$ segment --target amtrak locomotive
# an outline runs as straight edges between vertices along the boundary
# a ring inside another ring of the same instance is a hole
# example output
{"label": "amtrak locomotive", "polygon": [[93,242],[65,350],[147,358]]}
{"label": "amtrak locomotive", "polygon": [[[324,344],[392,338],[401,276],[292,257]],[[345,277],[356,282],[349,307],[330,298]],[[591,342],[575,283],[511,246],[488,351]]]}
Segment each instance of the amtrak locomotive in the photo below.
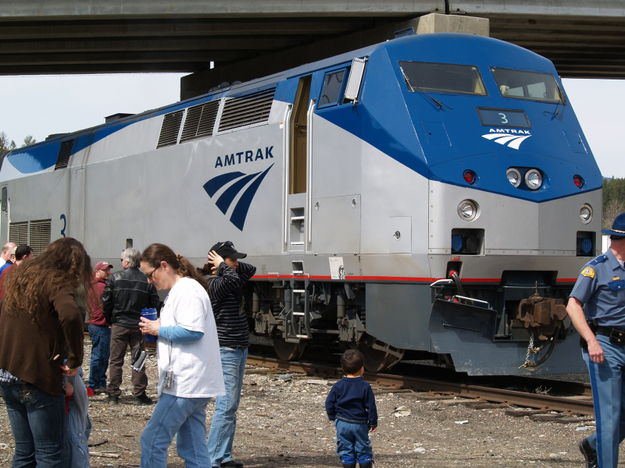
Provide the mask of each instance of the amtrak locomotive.
{"label": "amtrak locomotive", "polygon": [[308,343],[363,349],[370,369],[386,369],[402,359],[427,359],[472,374],[544,374],[582,371],[577,338],[565,315],[564,302],[581,265],[598,253],[601,216],[601,175],[552,62],[530,51],[492,38],[457,34],[430,34],[403,37],[214,92],[142,114],[113,116],[101,126],[50,138],[41,143],[13,151],[4,158],[0,172],[2,241],[26,242],[38,249],[59,236],[73,236],[83,241],[94,260],[113,260],[126,245],[142,248],[155,241],[167,243],[199,265],[204,264],[208,247],[218,241],[230,239],[258,269],[245,303],[254,335],[271,339],[280,358],[296,358]]}

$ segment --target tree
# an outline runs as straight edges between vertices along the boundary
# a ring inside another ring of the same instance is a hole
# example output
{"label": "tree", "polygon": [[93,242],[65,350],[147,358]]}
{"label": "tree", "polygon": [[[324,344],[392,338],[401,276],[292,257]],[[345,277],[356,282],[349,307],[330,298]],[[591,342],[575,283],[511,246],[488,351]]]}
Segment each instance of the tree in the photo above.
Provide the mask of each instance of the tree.
{"label": "tree", "polygon": [[27,146],[29,146],[34,144],[37,142],[35,138],[31,135],[27,135],[24,139],[24,141],[22,147]]}
{"label": "tree", "polygon": [[625,179],[611,178],[613,179],[604,179],[603,186],[603,218],[602,222],[603,228],[610,228],[613,220],[618,214],[625,212]]}
{"label": "tree", "polygon": [[4,132],[0,132],[0,158],[4,157],[5,154],[12,150],[16,148],[15,142],[14,141],[10,141]]}

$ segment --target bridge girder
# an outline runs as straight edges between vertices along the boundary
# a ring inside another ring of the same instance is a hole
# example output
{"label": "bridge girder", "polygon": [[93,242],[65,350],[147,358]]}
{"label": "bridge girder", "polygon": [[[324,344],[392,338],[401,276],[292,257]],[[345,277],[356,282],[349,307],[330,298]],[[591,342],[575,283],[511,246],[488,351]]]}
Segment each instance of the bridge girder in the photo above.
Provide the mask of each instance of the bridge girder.
{"label": "bridge girder", "polygon": [[[0,11],[0,75],[68,73],[133,72],[198,72],[213,85],[223,81],[249,78],[247,70],[252,66],[261,74],[285,68],[385,39],[407,22],[430,12],[444,12],[447,4],[451,13],[479,16],[490,20],[490,36],[518,44],[552,59],[562,77],[607,78],[625,78],[625,6],[621,0],[569,0],[565,1],[519,0],[446,1],[442,0],[388,0],[381,2],[366,0],[310,0],[306,2],[230,0],[120,0],[105,2],[86,2],[82,0],[5,0]],[[212,61],[216,64],[215,70],[207,71]],[[259,64],[270,64],[265,71]]]}

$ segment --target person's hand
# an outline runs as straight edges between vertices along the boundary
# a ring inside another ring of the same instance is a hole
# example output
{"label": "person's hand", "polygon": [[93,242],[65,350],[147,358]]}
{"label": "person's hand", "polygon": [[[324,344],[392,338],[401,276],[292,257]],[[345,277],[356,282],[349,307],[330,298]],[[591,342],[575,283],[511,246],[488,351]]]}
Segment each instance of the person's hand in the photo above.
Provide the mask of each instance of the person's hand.
{"label": "person's hand", "polygon": [[588,353],[591,360],[593,362],[600,364],[604,362],[604,353],[600,344],[596,339],[597,338],[592,338],[587,342],[588,346]]}
{"label": "person's hand", "polygon": [[72,377],[77,375],[78,373],[79,368],[70,368],[70,367],[66,365],[62,365],[60,366],[62,373],[62,375],[68,377]]}
{"label": "person's hand", "polygon": [[140,317],[139,327],[142,334],[147,334],[157,336],[159,335],[160,323],[160,317],[155,320],[151,320],[144,317]]}
{"label": "person's hand", "polygon": [[215,274],[220,264],[224,262],[224,259],[214,250],[209,252],[207,256],[208,262],[209,263],[213,265],[212,269],[212,273]]}
{"label": "person's hand", "polygon": [[376,432],[377,426],[371,426],[369,429],[369,431],[373,433],[374,432]]}

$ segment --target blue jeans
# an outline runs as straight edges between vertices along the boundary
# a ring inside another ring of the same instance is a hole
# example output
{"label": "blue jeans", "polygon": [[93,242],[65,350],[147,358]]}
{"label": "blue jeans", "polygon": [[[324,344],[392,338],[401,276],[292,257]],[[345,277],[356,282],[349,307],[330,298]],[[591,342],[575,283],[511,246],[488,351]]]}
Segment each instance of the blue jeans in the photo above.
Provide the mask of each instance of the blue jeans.
{"label": "blue jeans", "polygon": [[600,468],[616,468],[618,464],[618,457],[619,443],[625,439],[625,346],[612,344],[608,336],[596,335],[604,353],[604,363],[597,364],[589,360],[587,351],[583,349],[583,357],[588,367],[591,382],[595,412],[596,432],[587,438],[591,446],[596,449]]}
{"label": "blue jeans", "polygon": [[177,436],[176,442],[178,455],[185,461],[186,468],[205,468],[210,466],[205,441],[205,409],[209,398],[182,398],[163,393],[158,400],[151,417],[141,436],[141,468],[167,468],[167,451],[175,434]]}
{"label": "blue jeans", "polygon": [[82,367],[77,375],[72,377],[67,377],[67,382],[73,386],[73,397],[69,402],[69,410],[66,416],[66,423],[64,449],[64,468],[90,468],[88,442],[91,430],[91,423],[88,416],[88,398],[85,386],[82,379]]}
{"label": "blue jeans", "polygon": [[111,330],[108,326],[104,326],[89,324],[88,329],[91,339],[92,346],[88,386],[94,389],[99,389],[106,388],[107,384],[106,379],[106,373],[109,361]]}
{"label": "blue jeans", "polygon": [[239,405],[246,361],[248,353],[247,348],[238,348],[220,347],[221,360],[226,394],[216,398],[215,407],[207,443],[209,456],[213,467],[218,467],[223,463],[233,460],[232,448],[236,427],[236,413]]}
{"label": "blue jeans", "polygon": [[341,459],[341,463],[346,464],[365,463],[372,462],[373,456],[371,445],[368,434],[368,424],[364,423],[351,423],[339,420],[336,420],[337,446],[337,453]]}
{"label": "blue jeans", "polygon": [[0,385],[0,389],[5,402],[15,442],[15,454],[13,460],[13,468],[62,468],[64,465],[62,457],[63,452],[65,416],[63,395],[51,395],[30,384],[24,383],[5,385]]}

